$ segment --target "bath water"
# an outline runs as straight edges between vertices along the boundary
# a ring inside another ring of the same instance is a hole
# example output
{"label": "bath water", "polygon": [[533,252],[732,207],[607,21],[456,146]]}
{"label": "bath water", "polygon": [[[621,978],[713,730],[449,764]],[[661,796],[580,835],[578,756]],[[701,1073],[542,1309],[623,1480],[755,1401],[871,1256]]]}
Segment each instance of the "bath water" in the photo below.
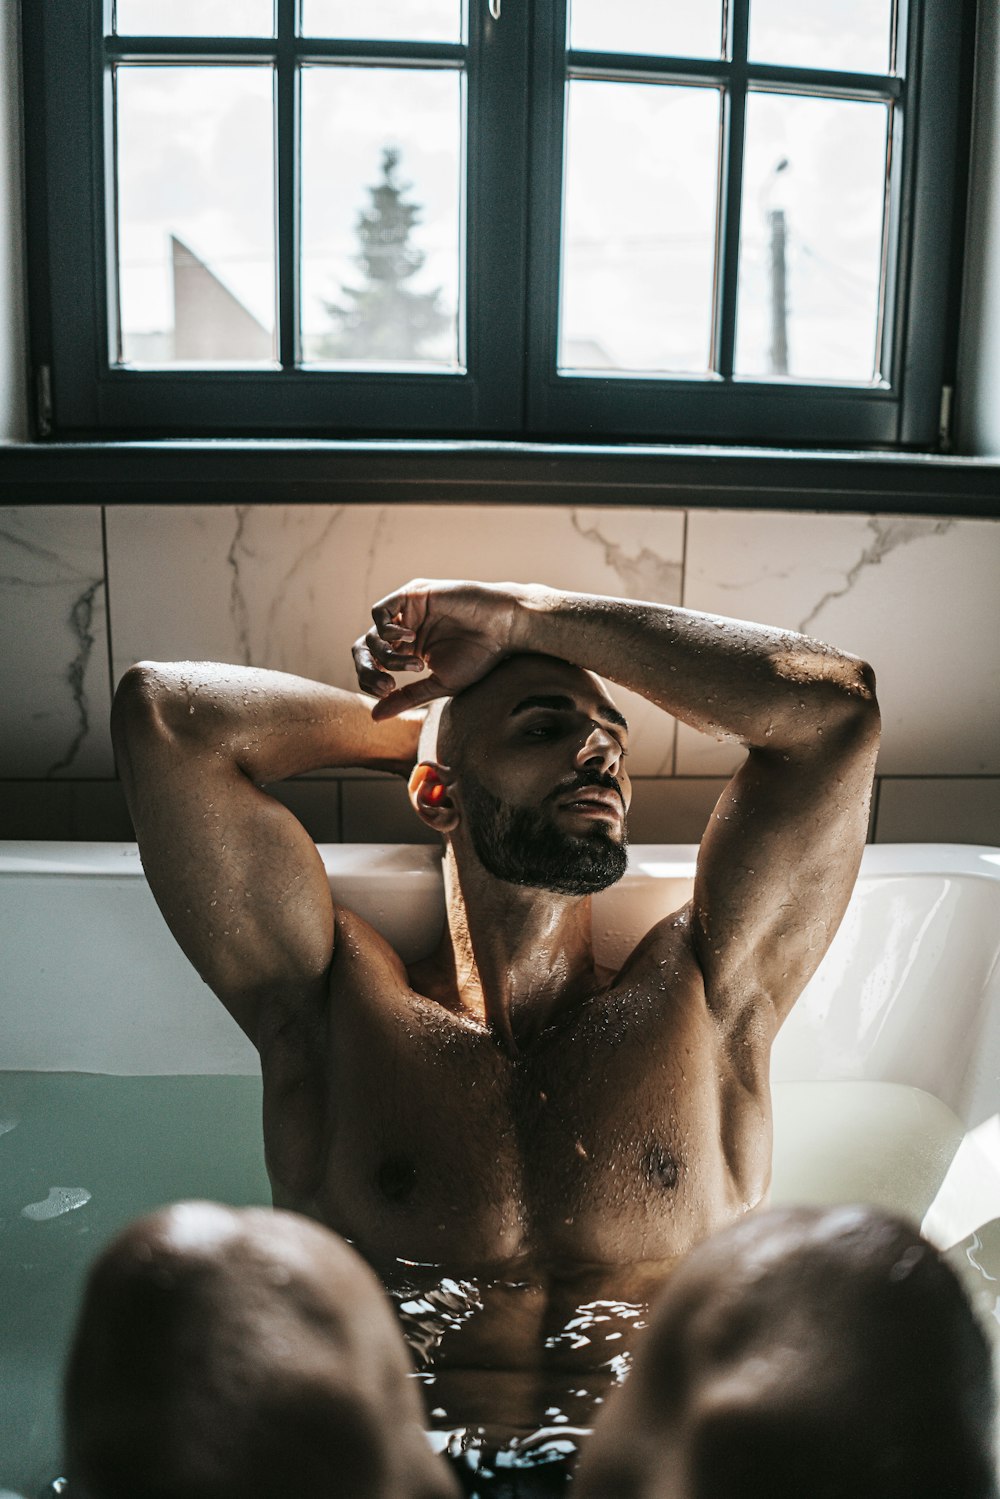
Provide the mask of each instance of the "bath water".
{"label": "bath water", "polygon": [[[67,1074],[0,1074],[0,1486],[32,1498],[60,1471],[59,1388],[62,1367],[86,1268],[103,1244],[134,1216],[167,1202],[196,1196],[241,1205],[270,1202],[261,1143],[261,1087],[257,1077],[116,1077]],[[942,1103],[924,1092],[900,1085],[856,1082],[774,1085],[775,1146],[772,1203],[820,1203],[872,1201],[921,1222],[934,1202],[964,1137],[960,1122]],[[1000,1288],[1000,1221],[979,1225],[950,1250],[949,1258],[964,1277],[989,1330],[1000,1340],[997,1292]]]}

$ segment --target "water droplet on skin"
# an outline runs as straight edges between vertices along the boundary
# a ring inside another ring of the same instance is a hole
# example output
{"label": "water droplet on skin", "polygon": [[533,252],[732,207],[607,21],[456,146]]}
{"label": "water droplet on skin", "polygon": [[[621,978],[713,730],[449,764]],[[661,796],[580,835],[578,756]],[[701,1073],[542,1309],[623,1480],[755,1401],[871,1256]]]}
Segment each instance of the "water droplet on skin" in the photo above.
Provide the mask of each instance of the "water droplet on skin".
{"label": "water droplet on skin", "polygon": [[578,1138],[575,1143],[575,1150],[577,1155],[582,1159],[589,1159],[588,1152],[581,1141]]}

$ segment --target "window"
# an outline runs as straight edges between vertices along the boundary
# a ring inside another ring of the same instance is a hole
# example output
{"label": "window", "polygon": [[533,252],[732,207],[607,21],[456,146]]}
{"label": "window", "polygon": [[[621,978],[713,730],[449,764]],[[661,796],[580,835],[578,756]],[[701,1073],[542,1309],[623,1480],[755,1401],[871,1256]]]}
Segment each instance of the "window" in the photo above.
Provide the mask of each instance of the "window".
{"label": "window", "polygon": [[956,177],[963,147],[963,47],[975,18],[971,0],[497,0],[80,0],[24,6],[33,357],[50,394],[56,436],[428,435],[932,446],[957,295],[954,251],[963,199]]}

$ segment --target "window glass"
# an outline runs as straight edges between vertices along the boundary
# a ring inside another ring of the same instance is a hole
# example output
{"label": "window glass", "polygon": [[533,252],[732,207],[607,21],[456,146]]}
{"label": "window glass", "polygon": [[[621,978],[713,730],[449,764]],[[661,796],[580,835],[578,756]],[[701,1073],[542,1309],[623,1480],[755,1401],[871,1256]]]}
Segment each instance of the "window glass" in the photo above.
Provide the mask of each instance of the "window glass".
{"label": "window glass", "polygon": [[273,0],[115,0],[115,29],[119,34],[154,36],[272,36],[274,23]]}
{"label": "window glass", "polygon": [[302,0],[302,34],[308,36],[349,39],[438,41],[459,44],[463,39],[463,0],[362,0]]}
{"label": "window glass", "polygon": [[354,365],[461,367],[464,357],[460,314],[463,126],[463,80],[458,70],[317,65],[303,69],[302,89],[301,352],[306,361]]}
{"label": "window glass", "polygon": [[559,366],[564,369],[605,369],[641,372],[706,372],[710,362],[716,226],[720,107],[716,88],[574,80],[568,86],[566,177],[563,230]]}
{"label": "window glass", "polygon": [[748,95],[735,373],[826,380],[869,381],[876,375],[888,111],[885,104],[752,92]]}
{"label": "window glass", "polygon": [[172,365],[269,362],[275,359],[275,294],[272,69],[264,65],[122,65],[116,68],[118,261],[121,360],[134,364]]}
{"label": "window glass", "polygon": [[892,0],[752,0],[750,13],[749,56],[751,60],[793,66],[886,74],[889,70],[892,15]]}
{"label": "window glass", "polygon": [[620,0],[612,5],[606,0],[571,0],[569,28],[570,49],[691,57],[719,57],[721,51],[722,23],[722,0]]}

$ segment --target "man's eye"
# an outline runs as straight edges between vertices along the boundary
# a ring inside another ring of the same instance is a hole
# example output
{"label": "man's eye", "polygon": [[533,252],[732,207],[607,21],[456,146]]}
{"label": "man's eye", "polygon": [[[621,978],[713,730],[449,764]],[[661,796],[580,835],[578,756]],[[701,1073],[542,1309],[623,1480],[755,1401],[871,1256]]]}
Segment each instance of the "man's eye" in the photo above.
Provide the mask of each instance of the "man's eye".
{"label": "man's eye", "polygon": [[526,728],[525,733],[526,737],[551,737],[556,731],[553,725],[545,724],[540,724]]}

